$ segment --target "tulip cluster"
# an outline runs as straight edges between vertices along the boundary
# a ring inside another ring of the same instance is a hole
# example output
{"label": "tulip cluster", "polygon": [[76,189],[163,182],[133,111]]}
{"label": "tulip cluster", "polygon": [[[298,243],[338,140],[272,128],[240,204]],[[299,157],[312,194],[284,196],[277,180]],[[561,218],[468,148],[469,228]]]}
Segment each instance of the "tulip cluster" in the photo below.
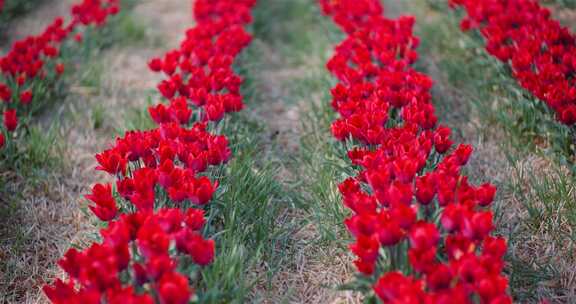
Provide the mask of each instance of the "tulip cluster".
{"label": "tulip cluster", "polygon": [[[204,239],[198,231],[202,228],[205,222],[203,211],[196,209],[190,209],[185,213],[179,209],[166,208],[154,213],[152,211],[124,214],[116,220],[109,222],[108,227],[100,232],[104,242],[93,244],[83,252],[71,248],[59,262],[60,267],[70,276],[71,280],[67,282],[58,279],[53,286],[43,288],[52,303],[101,303],[104,298],[110,303],[155,303],[153,295],[146,293],[140,294],[136,291],[147,285],[154,289],[161,303],[187,303],[191,293],[188,278],[175,270],[178,265],[195,263],[199,265],[205,265],[211,262],[214,252],[213,241]],[[127,276],[131,278],[131,286],[123,286],[122,278]],[[178,255],[182,256],[180,260],[174,259]]]}
{"label": "tulip cluster", "polygon": [[0,71],[2,77],[0,81],[0,109],[2,113],[4,130],[0,134],[0,148],[4,146],[6,139],[4,134],[10,134],[15,131],[19,124],[19,117],[29,115],[35,108],[39,108],[47,95],[47,91],[52,90],[55,82],[64,71],[64,65],[61,61],[60,51],[62,46],[72,37],[79,43],[82,39],[82,31],[89,26],[101,26],[105,24],[109,17],[118,13],[120,8],[118,0],[85,0],[71,7],[69,22],[62,17],[57,17],[38,35],[32,35],[13,43],[12,48],[0,58]]}
{"label": "tulip cluster", "polygon": [[404,17],[394,20],[384,18],[382,7],[379,0],[320,0],[323,12],[345,31],[348,37],[335,48],[335,53],[327,64],[327,69],[340,81],[332,90],[332,107],[340,116],[332,125],[332,132],[336,139],[349,142],[355,146],[348,153],[351,163],[361,169],[359,173],[339,185],[344,205],[353,212],[344,224],[356,240],[349,247],[357,258],[355,264],[361,275],[369,279],[374,294],[385,303],[476,303],[476,298],[482,303],[512,303],[507,293],[508,281],[502,274],[507,245],[505,240],[491,235],[494,226],[492,213],[489,207],[495,196],[496,188],[489,184],[474,187],[461,172],[472,154],[472,147],[467,145],[454,145],[449,127],[438,126],[431,99],[432,80],[426,75],[418,72],[411,67],[418,57],[415,50],[420,41],[412,33],[413,17]]}
{"label": "tulip cluster", "polygon": [[532,0],[488,0],[484,1],[462,0],[449,0],[450,7],[463,7],[468,15],[461,22],[461,30],[466,31],[477,28],[485,39],[487,52],[502,62],[510,64],[514,77],[522,87],[547,104],[556,114],[558,120],[567,125],[574,125],[576,121],[576,80],[574,76],[576,72],[576,37],[565,27],[561,26],[559,22],[551,18],[550,10],[539,5],[538,1]]}
{"label": "tulip cluster", "polygon": [[149,67],[153,72],[161,72],[167,77],[158,86],[158,91],[166,102],[148,108],[151,119],[159,126],[151,130],[129,131],[110,148],[96,155],[99,166],[95,169],[105,171],[116,179],[115,192],[111,184],[96,184],[86,198],[91,202],[90,209],[101,220],[107,222],[107,228],[101,231],[102,243],[98,243],[81,252],[71,248],[59,264],[69,276],[68,283],[58,280],[53,286],[44,286],[45,293],[53,303],[79,303],[84,300],[93,303],[154,303],[187,304],[194,294],[190,283],[191,267],[208,265],[213,261],[215,249],[214,241],[205,239],[200,232],[205,222],[204,212],[200,208],[211,200],[218,184],[207,177],[206,171],[211,166],[223,164],[232,156],[227,137],[210,133],[226,113],[239,111],[244,107],[240,91],[241,77],[234,73],[232,66],[237,56],[251,41],[251,36],[243,27],[252,21],[251,10],[257,0],[197,0],[194,4],[194,14],[198,25],[188,30],[179,48],[168,52],[163,57],[150,60]]}

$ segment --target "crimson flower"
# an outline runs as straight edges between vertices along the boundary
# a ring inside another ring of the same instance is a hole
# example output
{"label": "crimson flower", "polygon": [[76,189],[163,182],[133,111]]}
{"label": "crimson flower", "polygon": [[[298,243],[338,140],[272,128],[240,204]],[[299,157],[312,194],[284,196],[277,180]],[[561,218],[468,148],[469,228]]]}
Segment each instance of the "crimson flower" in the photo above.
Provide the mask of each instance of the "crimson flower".
{"label": "crimson flower", "polygon": [[65,68],[64,64],[60,63],[58,63],[55,67],[55,72],[59,75],[63,74],[65,70]]}
{"label": "crimson flower", "polygon": [[119,174],[117,173],[125,174],[126,169],[127,161],[116,149],[112,149],[103,152],[95,156],[99,164],[99,166],[95,169],[105,171],[111,174]]}
{"label": "crimson flower", "polygon": [[20,102],[25,105],[29,104],[32,100],[32,98],[33,96],[31,91],[29,90],[25,90],[27,91],[23,91],[20,95]]}
{"label": "crimson flower", "polygon": [[17,114],[15,109],[9,109],[4,112],[3,116],[4,120],[4,125],[6,129],[10,132],[13,132],[17,127],[18,123],[18,119]]}
{"label": "crimson flower", "polygon": [[103,221],[109,221],[113,219],[117,216],[118,211],[115,200],[112,194],[112,189],[110,184],[95,184],[92,189],[92,194],[86,195],[85,194],[85,198],[91,201],[96,205],[88,206],[98,218]]}
{"label": "crimson flower", "polygon": [[162,277],[158,283],[159,287],[158,288],[160,300],[162,304],[185,304],[189,302],[190,296],[192,292],[189,286],[188,278],[174,272],[170,272]]}

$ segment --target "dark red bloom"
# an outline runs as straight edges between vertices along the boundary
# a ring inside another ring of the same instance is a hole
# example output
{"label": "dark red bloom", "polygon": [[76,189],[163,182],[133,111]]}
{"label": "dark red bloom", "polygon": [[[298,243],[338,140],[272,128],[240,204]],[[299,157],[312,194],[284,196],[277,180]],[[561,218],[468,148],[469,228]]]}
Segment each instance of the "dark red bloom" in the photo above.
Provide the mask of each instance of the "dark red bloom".
{"label": "dark red bloom", "polygon": [[161,71],[162,67],[162,60],[159,58],[152,58],[148,63],[149,68],[153,71],[156,72],[157,72]]}
{"label": "dark red bloom", "polygon": [[437,152],[442,154],[449,150],[453,143],[450,139],[451,134],[451,130],[445,126],[441,126],[436,129],[434,136],[434,142],[435,148]]}
{"label": "dark red bloom", "polygon": [[195,263],[200,264],[198,265],[204,266],[209,264],[213,262],[215,250],[215,244],[214,240],[208,240],[202,239],[199,235],[195,235],[190,241],[187,246],[188,252],[191,256]]}
{"label": "dark red bloom", "polygon": [[174,272],[172,272],[164,275],[160,280],[158,284],[158,293],[162,304],[185,304],[189,302],[192,292],[189,286],[188,278]]}
{"label": "dark red bloom", "polygon": [[20,102],[25,105],[29,104],[32,100],[32,92],[29,90],[25,90],[27,91],[23,91],[20,95]]}
{"label": "dark red bloom", "polygon": [[374,287],[374,290],[378,296],[383,301],[392,303],[400,301],[403,303],[422,303],[424,298],[423,290],[422,284],[410,277],[407,277],[398,272],[390,272],[380,278]]}
{"label": "dark red bloom", "polygon": [[11,102],[12,92],[8,86],[4,84],[0,84],[0,99],[5,102]]}
{"label": "dark red bloom", "polygon": [[375,263],[377,259],[379,254],[379,249],[380,247],[377,236],[375,235],[369,237],[367,236],[360,236],[355,243],[350,245],[350,250],[364,262]]}
{"label": "dark red bloom", "polygon": [[18,124],[18,119],[17,115],[16,110],[12,109],[8,109],[7,111],[6,109],[3,115],[4,121],[4,127],[5,127],[7,131],[12,132],[17,128]]}
{"label": "dark red bloom", "polygon": [[105,171],[111,174],[119,174],[117,173],[125,174],[126,169],[127,161],[116,149],[112,149],[103,152],[95,156],[97,160],[100,165],[95,169]]}
{"label": "dark red bloom", "polygon": [[436,193],[436,181],[433,175],[428,174],[428,175],[421,176],[416,179],[416,197],[419,203],[423,205],[427,205],[431,203]]}
{"label": "dark red bloom", "polygon": [[93,202],[96,205],[90,205],[89,207],[98,218],[103,221],[109,221],[115,218],[118,212],[115,199],[112,195],[112,189],[110,184],[102,185],[104,184],[95,184],[92,189],[92,194],[86,195],[85,194],[85,198]]}
{"label": "dark red bloom", "polygon": [[204,225],[206,221],[204,211],[201,209],[199,209],[189,208],[186,214],[185,221],[186,225],[191,229],[196,231],[201,229]]}
{"label": "dark red bloom", "polygon": [[420,250],[427,249],[432,247],[436,245],[439,239],[439,233],[435,225],[431,223],[420,221],[414,225],[409,233],[409,237],[410,243],[412,248]]}
{"label": "dark red bloom", "polygon": [[65,68],[64,64],[60,63],[58,63],[55,67],[55,72],[59,75],[63,74],[65,70]]}
{"label": "dark red bloom", "polygon": [[493,202],[497,188],[490,184],[484,184],[476,190],[476,196],[478,201],[481,206],[486,206],[490,205]]}

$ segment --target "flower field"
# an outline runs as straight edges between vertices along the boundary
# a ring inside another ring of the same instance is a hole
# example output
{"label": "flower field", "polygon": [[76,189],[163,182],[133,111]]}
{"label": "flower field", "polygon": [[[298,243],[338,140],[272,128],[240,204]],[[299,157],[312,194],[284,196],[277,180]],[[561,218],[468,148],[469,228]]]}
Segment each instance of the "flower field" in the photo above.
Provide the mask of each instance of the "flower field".
{"label": "flower field", "polygon": [[0,113],[0,303],[436,303],[576,303],[575,257],[576,199],[576,92],[575,86],[576,11],[572,1],[501,0],[479,1],[453,0],[41,0],[3,0],[0,13]]}

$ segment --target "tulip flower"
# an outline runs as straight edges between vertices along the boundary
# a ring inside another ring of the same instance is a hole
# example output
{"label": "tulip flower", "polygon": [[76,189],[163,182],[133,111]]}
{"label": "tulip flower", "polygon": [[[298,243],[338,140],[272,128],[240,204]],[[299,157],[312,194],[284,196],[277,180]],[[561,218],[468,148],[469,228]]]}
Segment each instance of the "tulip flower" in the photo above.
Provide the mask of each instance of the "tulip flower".
{"label": "tulip flower", "polygon": [[27,91],[23,91],[20,95],[20,102],[25,105],[28,105],[32,100],[32,96],[33,98],[32,92],[29,90],[25,90]]}
{"label": "tulip flower", "polygon": [[4,123],[4,127],[10,132],[14,132],[18,125],[18,119],[16,111],[17,110],[11,109],[4,111],[3,115]]}

